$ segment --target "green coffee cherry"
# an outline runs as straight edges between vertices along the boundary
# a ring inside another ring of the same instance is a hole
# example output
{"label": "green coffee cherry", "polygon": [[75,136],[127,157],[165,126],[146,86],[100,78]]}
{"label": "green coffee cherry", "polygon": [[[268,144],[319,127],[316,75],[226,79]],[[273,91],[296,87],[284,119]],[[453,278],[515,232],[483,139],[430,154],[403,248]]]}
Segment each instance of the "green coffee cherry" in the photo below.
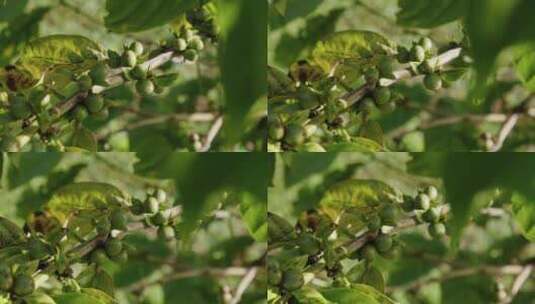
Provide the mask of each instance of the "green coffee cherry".
{"label": "green coffee cherry", "polygon": [[440,219],[441,213],[441,209],[438,207],[433,207],[435,208],[431,208],[424,213],[423,212],[422,219],[425,221],[429,223],[437,223]]}
{"label": "green coffee cherry", "polygon": [[134,198],[132,202],[132,207],[130,208],[131,212],[135,215],[142,215],[144,212],[144,206],[142,201]]}
{"label": "green coffee cherry", "polygon": [[393,242],[391,237],[387,235],[383,234],[382,234],[378,236],[375,241],[375,246],[378,252],[382,254],[387,252],[392,248]]}
{"label": "green coffee cherry", "polygon": [[124,52],[122,56],[122,65],[128,67],[134,67],[137,63],[137,57],[135,52],[130,50],[128,50]]}
{"label": "green coffee cherry", "polygon": [[134,42],[133,41],[129,48],[131,50],[137,55],[139,56],[143,54],[144,50],[143,44],[137,41]]}
{"label": "green coffee cherry", "polygon": [[101,236],[105,236],[109,234],[112,228],[112,226],[109,218],[107,217],[103,217],[103,218],[99,220],[96,224],[97,234]]}
{"label": "green coffee cherry", "polygon": [[176,238],[176,233],[174,228],[170,226],[162,226],[158,228],[158,236],[161,240],[166,241],[170,241]]}
{"label": "green coffee cherry", "polygon": [[104,105],[104,101],[101,95],[89,95],[85,101],[85,105],[89,112],[93,114],[100,112],[103,109]]}
{"label": "green coffee cherry", "polygon": [[304,234],[300,236],[297,240],[297,245],[302,253],[308,255],[315,255],[319,253],[320,251],[320,243],[318,239],[317,239],[312,235],[308,233],[304,233]]}
{"label": "green coffee cherry", "polygon": [[414,62],[420,62],[424,61],[426,56],[426,52],[424,48],[422,46],[418,45],[414,45],[411,50],[410,53],[410,60]]}
{"label": "green coffee cherry", "polygon": [[430,53],[432,51],[433,47],[433,43],[431,39],[427,37],[422,37],[419,42],[419,45],[428,53]]}
{"label": "green coffee cherry", "polygon": [[158,212],[159,211],[159,207],[160,205],[158,200],[154,197],[150,197],[144,202],[145,212],[147,213],[154,214]]}
{"label": "green coffee cherry", "polygon": [[13,282],[13,277],[11,271],[11,270],[8,266],[4,264],[0,264],[0,291],[8,291],[12,288]]}
{"label": "green coffee cherry", "polygon": [[110,218],[112,230],[113,229],[126,231],[124,230],[127,230],[127,221],[128,221],[124,212],[125,211],[118,209],[120,210],[114,210],[112,213]]}
{"label": "green coffee cherry", "polygon": [[112,68],[117,68],[121,66],[122,64],[122,59],[120,55],[116,52],[112,50],[108,50],[107,52],[108,56],[108,65]]}
{"label": "green coffee cherry", "polygon": [[165,203],[167,200],[167,193],[162,189],[157,189],[155,195],[155,196],[160,203]]}
{"label": "green coffee cherry", "polygon": [[193,37],[189,42],[189,46],[192,50],[193,49],[197,51],[200,51],[204,49],[204,43],[200,37]]}
{"label": "green coffee cherry", "polygon": [[304,143],[305,139],[304,132],[304,130],[302,126],[294,123],[287,126],[284,138],[284,141],[288,144],[292,146],[298,146]]}
{"label": "green coffee cherry", "polygon": [[361,249],[361,258],[362,258],[370,262],[374,260],[375,259],[377,255],[377,251],[374,246],[373,246],[369,244],[367,245],[365,245],[364,248]]}
{"label": "green coffee cherry", "polygon": [[187,49],[183,54],[184,58],[188,61],[193,62],[197,60],[198,59],[198,55],[197,51],[192,49]]}
{"label": "green coffee cherry", "polygon": [[380,217],[376,215],[372,215],[368,220],[367,226],[370,231],[376,231],[380,229],[382,225]]}
{"label": "green coffee cherry", "polygon": [[280,121],[281,120],[275,119],[271,119],[268,128],[268,134],[270,139],[274,141],[281,141],[284,136],[285,132],[284,127]]}
{"label": "green coffee cherry", "polygon": [[282,278],[283,274],[278,263],[279,262],[277,262],[273,260],[268,260],[267,272],[268,278],[268,283],[273,286],[277,286],[282,282]]}
{"label": "green coffee cherry", "polygon": [[380,74],[378,70],[374,68],[369,68],[364,72],[364,76],[367,84],[374,84],[379,80]]}
{"label": "green coffee cherry", "polygon": [[429,90],[434,91],[436,91],[442,88],[442,81],[441,77],[436,74],[428,74],[430,75],[426,75],[423,82],[425,87]]}
{"label": "green coffee cherry", "polygon": [[106,85],[108,84],[106,80],[107,76],[107,70],[106,65],[102,63],[98,63],[89,73],[89,75],[91,78],[93,83],[97,85]]}
{"label": "green coffee cherry", "polygon": [[389,78],[393,78],[394,65],[394,61],[389,57],[382,57],[378,63],[378,67],[381,77]]}
{"label": "green coffee cherry", "polygon": [[432,200],[430,201],[435,201],[438,197],[438,192],[437,188],[431,185],[426,188],[425,192],[429,197]]}
{"label": "green coffee cherry", "polygon": [[394,225],[396,224],[397,216],[397,211],[396,207],[388,205],[389,206],[384,206],[380,212],[380,216],[381,220],[384,224],[390,225]]}
{"label": "green coffee cherry", "polygon": [[435,69],[435,65],[433,61],[432,63],[431,60],[427,59],[428,60],[424,60],[418,67],[418,71],[423,74],[428,74],[433,73]]}
{"label": "green coffee cherry", "polygon": [[90,258],[92,263],[101,266],[107,263],[109,259],[108,258],[106,252],[102,249],[98,249],[94,251],[93,251]]}
{"label": "green coffee cherry", "polygon": [[374,98],[377,105],[383,105],[389,102],[391,98],[391,92],[389,88],[385,87],[381,87],[374,91]]}
{"label": "green coffee cherry", "polygon": [[408,63],[410,60],[410,53],[408,49],[404,47],[400,46],[398,46],[397,51],[397,60],[401,63]]}
{"label": "green coffee cherry", "polygon": [[137,80],[145,79],[147,76],[147,71],[140,65],[136,65],[129,73],[130,77]]}
{"label": "green coffee cherry", "polygon": [[392,101],[391,101],[384,104],[378,105],[379,109],[385,113],[389,113],[393,112],[396,108],[397,107],[396,102]]}
{"label": "green coffee cherry", "polygon": [[127,262],[128,260],[128,252],[125,250],[124,249],[121,253],[116,256],[112,257],[111,260],[117,263],[122,264]]}
{"label": "green coffee cherry", "polygon": [[78,80],[80,91],[86,91],[90,90],[93,84],[91,77],[88,75],[82,75]]}
{"label": "green coffee cherry", "polygon": [[103,120],[107,119],[109,116],[109,109],[106,107],[105,107],[100,111],[98,112],[93,114],[94,117],[98,119]]}
{"label": "green coffee cherry", "polygon": [[13,96],[10,100],[10,109],[9,107],[10,114],[13,118],[18,119],[24,119],[28,118],[31,114],[31,109],[29,105],[24,98],[25,97],[19,96]]}
{"label": "green coffee cherry", "polygon": [[360,102],[359,107],[360,112],[364,113],[364,114],[368,115],[372,112],[373,112],[376,107],[375,108],[375,103],[373,99],[369,97],[366,97]]}
{"label": "green coffee cherry", "polygon": [[22,274],[16,276],[14,280],[12,289],[14,294],[21,297],[29,295],[33,293],[35,289],[35,283],[32,277],[28,275]]}
{"label": "green coffee cherry", "polygon": [[427,210],[429,209],[431,205],[431,201],[428,195],[424,194],[425,193],[421,193],[417,196],[416,201],[416,206],[418,209]]}
{"label": "green coffee cherry", "polygon": [[151,221],[154,225],[159,226],[165,225],[167,222],[168,218],[164,212],[160,211],[151,217]]}
{"label": "green coffee cherry", "polygon": [[435,224],[430,224],[428,228],[428,232],[431,236],[432,237],[437,239],[445,235],[446,233],[446,228],[444,224],[442,223],[433,223]]}
{"label": "green coffee cherry", "polygon": [[74,119],[80,122],[84,121],[88,116],[89,115],[87,109],[83,106],[77,106],[74,111],[73,114]]}
{"label": "green coffee cherry", "polygon": [[283,274],[282,281],[282,285],[285,289],[289,291],[293,291],[298,289],[302,287],[304,284],[304,278],[302,273],[298,270],[291,269],[286,271]]}
{"label": "green coffee cherry", "polygon": [[148,79],[141,79],[143,80],[138,80],[136,83],[136,89],[139,94],[143,96],[150,95],[154,93],[155,87],[152,81]]}
{"label": "green coffee cherry", "polygon": [[175,42],[175,48],[179,51],[184,51],[188,48],[188,44],[186,40],[182,38],[177,38]]}
{"label": "green coffee cherry", "polygon": [[116,239],[111,239],[107,241],[105,245],[105,250],[106,254],[110,257],[114,257],[117,256],[122,252],[123,248],[123,244],[120,240]]}

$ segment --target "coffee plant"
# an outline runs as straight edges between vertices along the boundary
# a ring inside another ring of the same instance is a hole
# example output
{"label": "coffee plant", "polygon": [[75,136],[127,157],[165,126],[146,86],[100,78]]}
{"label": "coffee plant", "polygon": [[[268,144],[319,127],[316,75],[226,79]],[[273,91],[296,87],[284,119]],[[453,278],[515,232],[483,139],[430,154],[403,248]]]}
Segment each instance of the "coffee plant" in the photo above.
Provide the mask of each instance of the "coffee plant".
{"label": "coffee plant", "polygon": [[[533,23],[522,17],[524,12],[535,9],[530,1],[517,1],[510,5],[498,0],[485,2],[456,0],[422,1],[403,0],[395,1],[312,1],[307,5],[291,0],[273,0],[270,7],[270,42],[268,76],[269,117],[268,121],[269,151],[333,152],[342,151],[403,151],[418,152],[434,150],[474,151],[531,150],[534,141],[533,132],[534,115],[533,104],[533,35],[519,28],[533,28]],[[495,22],[504,25],[498,34],[490,34],[488,27]],[[497,13],[502,10],[508,12],[503,15]]]}
{"label": "coffee plant", "polygon": [[[0,110],[2,151],[145,151],[147,146],[156,146],[164,153],[175,150],[190,151],[231,150],[263,150],[265,145],[263,126],[266,114],[262,91],[254,85],[256,69],[254,57],[247,62],[240,58],[240,68],[229,70],[228,66],[236,62],[229,52],[240,46],[229,45],[237,39],[246,44],[252,35],[258,40],[257,25],[240,32],[233,29],[241,24],[229,22],[230,14],[237,10],[246,14],[263,6],[239,1],[229,4],[221,4],[216,1],[179,1],[161,0],[145,5],[143,1],[27,1],[9,0],[0,4],[0,63],[5,65],[0,72]],[[245,87],[237,73],[246,73],[249,80]],[[235,97],[229,90],[242,90],[240,98]]]}
{"label": "coffee plant", "polygon": [[[269,303],[368,303],[373,304],[396,303],[532,303],[535,290],[534,212],[533,173],[523,175],[513,171],[509,167],[533,165],[535,158],[531,156],[475,156],[459,153],[436,155],[410,155],[399,153],[360,154],[356,153],[330,153],[324,157],[302,153],[278,156],[273,186],[270,190],[268,206],[268,251],[267,266]],[[493,169],[497,179],[482,177]],[[312,157],[317,161],[313,169],[309,167]],[[474,183],[471,178],[481,177],[481,183]],[[492,169],[485,169],[492,163]]]}
{"label": "coffee plant", "polygon": [[[166,163],[177,173],[181,166],[190,167],[182,173],[195,180],[196,186],[188,188],[182,177],[170,176],[166,179],[145,176],[115,165],[147,161],[122,153],[106,153],[102,155],[39,153],[3,154],[2,199],[0,215],[0,303],[56,304],[87,303],[99,304],[116,303],[181,303],[185,300],[192,303],[265,303],[265,273],[264,269],[265,241],[267,233],[265,193],[267,176],[246,185],[229,175],[227,184],[212,184],[211,178],[204,172],[201,178],[195,178],[197,163],[203,157],[177,153],[175,161]],[[225,160],[238,172],[253,164],[252,159],[230,157]],[[255,189],[255,183],[262,184],[263,196]],[[45,165],[33,166],[45,159],[51,163]],[[213,161],[209,157],[201,161],[209,164]],[[203,196],[198,196],[197,191],[204,191]],[[236,165],[238,159],[242,167]]]}

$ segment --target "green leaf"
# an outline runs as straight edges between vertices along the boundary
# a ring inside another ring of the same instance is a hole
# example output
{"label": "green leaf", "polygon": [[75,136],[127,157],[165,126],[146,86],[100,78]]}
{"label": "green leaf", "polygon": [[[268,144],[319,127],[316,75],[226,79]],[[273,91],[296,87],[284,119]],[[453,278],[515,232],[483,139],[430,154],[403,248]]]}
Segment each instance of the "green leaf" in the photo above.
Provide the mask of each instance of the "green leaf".
{"label": "green leaf", "polygon": [[383,130],[381,126],[377,121],[373,120],[367,120],[360,126],[359,131],[359,136],[365,138],[367,138],[381,145],[382,146],[384,142],[384,134]]}
{"label": "green leaf", "polygon": [[107,0],[106,7],[108,14],[105,18],[105,25],[111,31],[120,33],[135,32],[143,31],[166,24],[175,19],[188,10],[198,5],[199,0],[154,0],[150,1],[138,0]]}
{"label": "green leaf", "polygon": [[82,288],[81,291],[84,294],[89,295],[96,299],[97,299],[104,304],[114,304],[118,302],[111,296],[100,290],[91,288]]}
{"label": "green leaf", "polygon": [[113,279],[108,272],[103,269],[97,269],[94,277],[91,283],[92,291],[91,289],[92,295],[99,293],[101,298],[103,294],[104,295],[113,296],[115,293],[115,285]]}
{"label": "green leaf", "polygon": [[400,10],[397,15],[397,21],[400,25],[409,27],[430,28],[436,27],[440,25],[454,21],[462,17],[466,9],[466,0],[400,0],[399,4]]}
{"label": "green leaf", "polygon": [[331,144],[326,147],[328,152],[379,152],[385,149],[378,143],[370,139],[362,137],[352,137],[352,142],[348,142]]}
{"label": "green leaf", "polygon": [[83,293],[77,293],[74,292],[70,293],[66,293],[55,296],[54,298],[57,304],[106,304],[106,303],[90,295]]}
{"label": "green leaf", "polygon": [[93,58],[88,56],[88,52],[93,52],[102,53],[102,48],[96,43],[86,37],[74,35],[52,35],[35,39],[26,44],[17,63],[17,68],[22,71],[28,72],[35,79],[40,79],[44,73],[58,66],[64,67],[67,66],[75,70],[89,70],[97,61]]}
{"label": "green leaf", "polygon": [[5,6],[1,7],[0,12],[0,22],[9,22],[11,21],[22,14],[23,14],[25,8],[28,2],[28,0],[8,0]]}
{"label": "green leaf", "polygon": [[98,144],[95,136],[92,131],[82,126],[79,126],[75,131],[72,138],[72,145],[79,148],[92,152],[97,152],[98,148]]}
{"label": "green leaf", "polygon": [[12,222],[8,219],[0,216],[0,248],[2,248],[23,242],[25,239],[24,233],[21,228]]}
{"label": "green leaf", "polygon": [[229,143],[239,140],[246,126],[247,117],[252,113],[253,107],[258,103],[266,107],[267,84],[266,80],[267,36],[267,1],[259,1],[241,0],[229,1],[219,0],[218,4],[219,11],[218,22],[221,29],[221,39],[219,43],[221,78],[224,91],[224,98],[227,109],[224,124]]}
{"label": "green leaf", "polygon": [[370,31],[350,30],[332,34],[324,40],[317,43],[313,49],[310,56],[310,62],[321,68],[325,74],[330,74],[334,67],[335,69],[334,75],[340,78],[344,77],[351,83],[359,79],[365,70],[378,64],[379,59],[388,53],[393,46],[389,40],[378,34]]}
{"label": "green leaf", "polygon": [[240,211],[242,218],[248,229],[250,233],[256,241],[263,242],[267,240],[267,232],[268,228],[266,215],[267,213],[267,202],[257,199],[248,193],[243,193],[240,198]]}
{"label": "green leaf", "polygon": [[110,184],[90,182],[83,182],[79,183],[74,183],[63,187],[58,190],[47,203],[43,208],[58,219],[62,224],[66,221],[68,217],[74,213],[78,213],[82,211],[89,212],[107,210],[120,207],[130,199],[129,196]]}
{"label": "green leaf", "polygon": [[512,197],[512,205],[514,217],[516,221],[520,227],[524,236],[530,241],[535,242],[535,201],[529,201],[523,196],[515,192]]}
{"label": "green leaf", "polygon": [[293,296],[297,299],[299,303],[314,304],[334,304],[334,302],[332,302],[324,298],[322,294],[317,290],[311,287],[307,286],[306,286],[294,292],[293,291]]}
{"label": "green leaf", "polygon": [[517,58],[515,61],[515,65],[516,71],[520,79],[524,84],[525,88],[531,91],[531,92],[535,92],[535,47],[531,46],[527,46],[522,48],[518,51]]}
{"label": "green leaf", "polygon": [[285,95],[294,90],[294,85],[292,79],[285,73],[277,68],[268,65],[268,70],[267,79],[269,96],[276,96]]}
{"label": "green leaf", "polygon": [[20,153],[4,154],[3,161],[2,186],[7,189],[12,189],[20,186],[26,183],[35,177],[49,174],[52,169],[58,164],[61,158],[62,154],[53,152],[47,153],[35,153],[30,152],[26,153]]}
{"label": "green leaf", "polygon": [[378,291],[383,292],[385,291],[385,282],[384,278],[382,274],[377,268],[373,266],[369,266],[362,275],[360,282],[360,283],[371,286],[378,290]]}
{"label": "green leaf", "polygon": [[[39,27],[39,23],[47,12],[48,12],[50,8],[42,7],[41,8],[37,8],[28,13],[21,15],[9,22],[7,26],[0,31],[0,65],[5,65],[10,63],[11,59],[18,56],[24,43],[37,35]],[[12,2],[20,2],[17,0],[12,0]]]}
{"label": "green leaf", "polygon": [[56,301],[51,297],[44,293],[41,292],[37,292],[24,298],[24,301],[28,304],[56,304]]}
{"label": "green leaf", "polygon": [[329,288],[321,290],[321,294],[328,300],[332,301],[336,303],[348,303],[371,304],[395,304],[394,301],[378,291],[374,288],[370,286],[361,284],[355,284],[348,288]]}

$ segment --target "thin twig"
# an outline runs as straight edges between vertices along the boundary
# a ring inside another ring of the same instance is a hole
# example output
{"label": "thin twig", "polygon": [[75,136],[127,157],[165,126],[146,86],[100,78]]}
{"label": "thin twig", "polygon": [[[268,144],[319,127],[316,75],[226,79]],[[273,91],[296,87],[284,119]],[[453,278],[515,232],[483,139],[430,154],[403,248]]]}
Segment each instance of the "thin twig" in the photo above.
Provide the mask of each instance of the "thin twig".
{"label": "thin twig", "polygon": [[508,298],[505,302],[504,304],[508,304],[512,302],[522,287],[530,277],[531,274],[533,269],[533,265],[527,265],[522,271],[516,278],[513,283],[511,290],[511,292]]}
{"label": "thin twig", "polygon": [[509,136],[516,125],[520,117],[521,116],[517,113],[510,115],[502,126],[498,134],[498,137],[494,145],[489,150],[489,152],[497,152],[502,148],[504,143],[508,136]]}
{"label": "thin twig", "polygon": [[223,125],[223,117],[221,116],[217,118],[208,132],[204,143],[199,152],[206,152],[210,150],[213,141],[221,129]]}
{"label": "thin twig", "polygon": [[233,298],[230,302],[230,304],[236,304],[240,303],[242,297],[247,288],[249,287],[254,280],[256,276],[258,270],[257,267],[252,267],[246,274],[242,279],[237,288]]}

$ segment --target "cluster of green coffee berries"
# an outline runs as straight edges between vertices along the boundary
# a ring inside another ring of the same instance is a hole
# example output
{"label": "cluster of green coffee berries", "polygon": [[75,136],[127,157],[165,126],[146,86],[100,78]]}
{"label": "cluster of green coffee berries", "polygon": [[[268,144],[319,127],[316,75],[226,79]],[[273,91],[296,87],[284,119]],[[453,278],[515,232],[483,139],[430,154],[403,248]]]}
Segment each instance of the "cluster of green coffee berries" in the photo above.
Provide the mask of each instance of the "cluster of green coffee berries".
{"label": "cluster of green coffee berries", "polygon": [[439,193],[436,187],[432,186],[429,186],[424,189],[419,190],[417,195],[414,197],[406,196],[404,200],[403,207],[404,210],[410,212],[414,212],[414,218],[419,223],[428,223],[428,233],[434,238],[440,238],[446,234],[446,227],[444,223],[447,219],[447,210],[445,206],[441,201],[439,197]]}
{"label": "cluster of green coffee berries", "polygon": [[10,267],[4,264],[0,264],[0,294],[9,294],[10,298],[14,299],[19,298],[27,296],[31,294],[35,291],[36,286],[33,277],[18,270],[15,271]]}
{"label": "cluster of green coffee berries", "polygon": [[150,226],[157,227],[158,231],[158,237],[163,240],[168,241],[175,239],[178,235],[176,229],[176,218],[173,217],[172,210],[172,205],[166,192],[161,189],[154,190],[150,189],[145,200],[143,201],[135,199],[133,202],[132,211],[134,215],[143,215],[145,218],[145,223]]}
{"label": "cluster of green coffee berries", "polygon": [[199,36],[195,30],[189,29],[183,27],[178,33],[174,33],[171,38],[163,42],[164,49],[169,49],[173,50],[183,57],[186,62],[194,62],[198,60],[199,56],[199,52],[203,50],[205,46],[204,42],[201,36]]}
{"label": "cluster of green coffee berries", "polygon": [[439,73],[439,69],[438,62],[436,58],[436,50],[431,39],[424,36],[418,43],[414,43],[410,49],[400,46],[398,48],[397,58],[400,63],[411,63],[412,70],[413,74],[421,74],[425,75],[423,83],[426,88],[433,91],[439,90],[443,86],[443,81]]}

